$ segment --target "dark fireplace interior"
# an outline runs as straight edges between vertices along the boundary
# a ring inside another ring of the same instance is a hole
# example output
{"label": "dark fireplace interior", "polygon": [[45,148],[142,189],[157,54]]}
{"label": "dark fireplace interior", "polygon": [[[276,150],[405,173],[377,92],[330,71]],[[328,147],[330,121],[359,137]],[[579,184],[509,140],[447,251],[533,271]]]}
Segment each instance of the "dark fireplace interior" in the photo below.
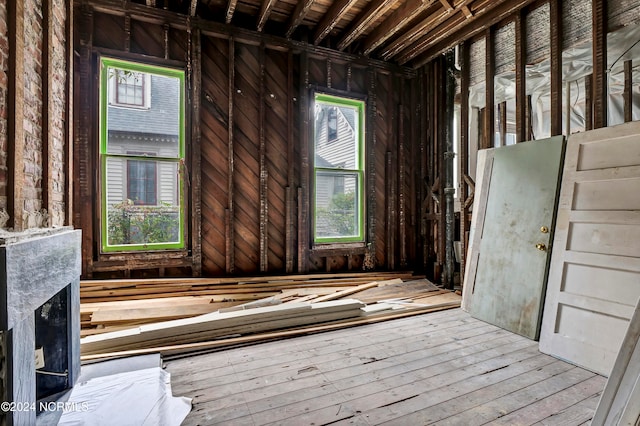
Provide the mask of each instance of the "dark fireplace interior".
{"label": "dark fireplace interior", "polygon": [[69,329],[68,316],[69,312],[68,287],[65,287],[35,311],[35,350],[42,348],[45,366],[36,370],[36,397],[39,401],[69,388],[69,359],[70,351],[68,341]]}

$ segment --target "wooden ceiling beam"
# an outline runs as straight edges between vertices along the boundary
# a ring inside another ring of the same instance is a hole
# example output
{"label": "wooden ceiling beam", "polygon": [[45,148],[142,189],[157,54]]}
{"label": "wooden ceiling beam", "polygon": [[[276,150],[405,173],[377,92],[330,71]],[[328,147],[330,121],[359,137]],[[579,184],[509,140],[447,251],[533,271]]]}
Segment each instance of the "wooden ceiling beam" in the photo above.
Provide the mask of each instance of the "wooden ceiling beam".
{"label": "wooden ceiling beam", "polygon": [[198,0],[191,0],[190,3],[189,15],[193,18],[196,14],[197,7],[198,3]]}
{"label": "wooden ceiling beam", "polygon": [[[414,61],[412,67],[419,67],[430,61],[438,55],[450,48],[478,34],[490,26],[498,23],[506,19],[516,11],[532,3],[537,0],[511,0],[513,1],[502,0],[498,1],[494,0],[489,2],[479,9],[475,10],[472,18],[465,19],[453,25],[448,25],[445,31],[439,31],[437,35],[432,35],[432,38],[426,43],[421,43],[420,49],[413,52],[412,57]],[[412,58],[408,58],[405,62],[400,61],[400,63],[405,63]]]}
{"label": "wooden ceiling beam", "polygon": [[386,60],[388,60],[401,52],[418,40],[427,37],[426,34],[431,30],[437,27],[446,21],[454,14],[463,7],[472,2],[474,0],[465,0],[462,2],[455,6],[453,11],[451,12],[439,7],[431,14],[401,36],[388,46],[383,49],[380,56]]}
{"label": "wooden ceiling beam", "polygon": [[440,0],[440,2],[443,6],[444,8],[450,12],[454,10],[454,8],[449,2],[449,0]]}
{"label": "wooden ceiling beam", "polygon": [[263,0],[259,14],[257,24],[257,31],[260,32],[263,30],[265,25],[268,20],[270,14],[277,0]]}
{"label": "wooden ceiling beam", "polygon": [[378,19],[382,16],[394,5],[395,1],[393,0],[373,0],[369,8],[367,8],[365,12],[358,17],[356,23],[350,27],[337,46],[339,50],[343,50],[356,40],[364,32]]}
{"label": "wooden ceiling beam", "polygon": [[335,26],[344,16],[357,1],[358,0],[338,0],[331,5],[331,6],[325,14],[320,22],[317,26],[313,38],[313,43],[317,45],[332,31]]}
{"label": "wooden ceiling beam", "polygon": [[229,0],[227,7],[225,20],[226,24],[230,24],[232,20],[235,9],[237,4],[237,0]]}
{"label": "wooden ceiling beam", "polygon": [[363,51],[365,55],[369,54],[407,25],[416,16],[435,3],[435,0],[409,0],[401,6],[387,19],[367,36],[364,42]]}
{"label": "wooden ceiling beam", "polygon": [[303,1],[298,1],[290,22],[289,26],[285,35],[288,38],[290,38],[294,31],[302,22],[311,8],[315,0],[301,0]]}

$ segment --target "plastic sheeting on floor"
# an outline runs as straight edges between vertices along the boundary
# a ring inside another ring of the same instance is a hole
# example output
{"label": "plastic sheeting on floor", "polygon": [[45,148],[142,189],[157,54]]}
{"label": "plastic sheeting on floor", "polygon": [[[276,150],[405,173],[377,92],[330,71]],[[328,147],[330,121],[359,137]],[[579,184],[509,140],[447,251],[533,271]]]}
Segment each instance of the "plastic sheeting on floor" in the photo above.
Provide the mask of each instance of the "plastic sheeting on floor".
{"label": "plastic sheeting on floor", "polygon": [[191,398],[172,396],[169,373],[158,367],[153,367],[140,370],[93,378],[87,381],[77,383],[74,387],[58,425],[86,425],[97,426],[101,425],[142,426],[179,426],[191,410]]}

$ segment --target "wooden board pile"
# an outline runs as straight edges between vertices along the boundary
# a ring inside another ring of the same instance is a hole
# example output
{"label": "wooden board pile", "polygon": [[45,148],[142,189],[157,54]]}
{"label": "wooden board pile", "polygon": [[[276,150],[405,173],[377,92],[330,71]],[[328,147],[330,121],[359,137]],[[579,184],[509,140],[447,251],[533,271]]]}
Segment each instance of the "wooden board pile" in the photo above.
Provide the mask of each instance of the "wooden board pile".
{"label": "wooden board pile", "polygon": [[84,360],[154,352],[177,354],[290,336],[362,324],[460,306],[460,296],[440,289],[424,279],[418,279],[410,274],[371,273],[367,274],[314,275],[231,279],[209,279],[203,278],[151,280],[87,281],[81,283],[81,312],[82,332],[81,351]]}

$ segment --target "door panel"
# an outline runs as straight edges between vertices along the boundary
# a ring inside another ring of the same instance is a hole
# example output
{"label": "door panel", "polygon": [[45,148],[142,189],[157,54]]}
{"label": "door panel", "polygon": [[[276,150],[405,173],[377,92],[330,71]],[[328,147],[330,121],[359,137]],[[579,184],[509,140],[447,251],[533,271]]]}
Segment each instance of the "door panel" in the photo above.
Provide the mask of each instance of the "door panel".
{"label": "door panel", "polygon": [[558,210],[558,216],[540,342],[540,350],[605,375],[609,375],[640,292],[640,123],[636,122],[574,135],[569,138]]}
{"label": "door panel", "polygon": [[542,303],[544,292],[551,232],[553,227],[554,213],[563,148],[563,137],[527,142],[495,149],[486,211],[480,246],[480,252],[471,307],[472,316],[532,339],[538,338]]}

